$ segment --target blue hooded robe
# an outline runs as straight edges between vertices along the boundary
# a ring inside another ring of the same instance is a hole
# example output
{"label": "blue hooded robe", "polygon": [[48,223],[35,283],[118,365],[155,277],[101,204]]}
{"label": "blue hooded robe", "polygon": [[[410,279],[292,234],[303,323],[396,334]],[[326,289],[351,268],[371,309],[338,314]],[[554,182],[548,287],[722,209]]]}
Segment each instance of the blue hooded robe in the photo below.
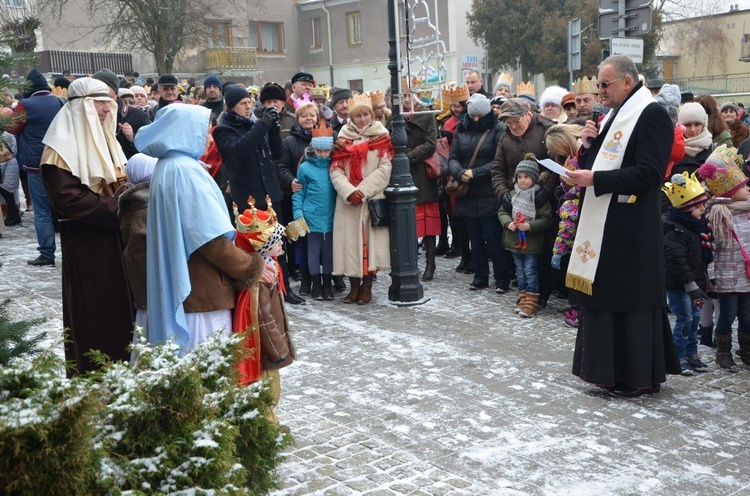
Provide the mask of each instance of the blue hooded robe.
{"label": "blue hooded robe", "polygon": [[147,223],[147,305],[149,340],[153,345],[174,336],[176,344],[184,348],[190,339],[183,304],[192,290],[188,270],[188,260],[192,253],[205,244],[222,235],[233,241],[236,233],[231,223],[222,194],[214,181],[198,160],[204,152],[211,110],[201,106],[185,105],[170,105],[159,111],[154,122],[141,128],[134,139],[138,150],[158,159],[151,182]]}

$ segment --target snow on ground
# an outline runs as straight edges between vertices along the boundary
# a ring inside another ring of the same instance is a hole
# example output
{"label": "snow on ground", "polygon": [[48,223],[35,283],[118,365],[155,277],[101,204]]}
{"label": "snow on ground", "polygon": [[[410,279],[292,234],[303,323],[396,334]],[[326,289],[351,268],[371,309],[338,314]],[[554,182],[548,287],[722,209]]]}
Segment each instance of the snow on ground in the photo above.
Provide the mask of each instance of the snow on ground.
{"label": "snow on ground", "polygon": [[[575,332],[562,324],[564,301],[556,299],[535,319],[521,319],[512,313],[514,296],[467,290],[471,278],[452,271],[459,261],[439,259],[435,281],[425,283],[425,304],[414,307],[397,307],[387,303],[388,274],[379,274],[372,305],[343,305],[340,294],[334,302],[309,301],[306,306],[287,307],[298,353],[298,362],[282,371],[282,398],[277,412],[297,440],[278,470],[283,486],[274,496],[309,495],[597,495],[750,494],[750,471],[746,469],[750,448],[750,370],[742,365],[738,375],[716,370],[710,349],[700,348],[701,355],[711,366],[711,372],[691,377],[671,377],[659,395],[632,400],[616,399],[601,393],[570,374]],[[8,228],[0,242],[0,297],[14,297],[13,318],[49,317],[42,328],[54,335],[61,329],[60,267],[32,269],[24,261],[37,256],[31,214],[25,214],[23,226]]]}

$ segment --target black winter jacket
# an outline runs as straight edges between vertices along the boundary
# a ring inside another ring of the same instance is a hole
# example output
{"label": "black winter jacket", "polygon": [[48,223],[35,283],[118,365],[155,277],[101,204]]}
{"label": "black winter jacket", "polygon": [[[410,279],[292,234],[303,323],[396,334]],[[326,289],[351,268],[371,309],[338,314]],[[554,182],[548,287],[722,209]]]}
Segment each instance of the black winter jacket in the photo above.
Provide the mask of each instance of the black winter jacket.
{"label": "black winter jacket", "polygon": [[220,117],[220,123],[212,133],[229,177],[232,199],[237,204],[240,211],[246,210],[248,197],[253,196],[259,209],[267,209],[265,198],[267,194],[274,203],[282,200],[281,188],[277,176],[275,161],[281,158],[283,145],[278,125],[272,130],[260,120],[252,121],[248,120],[240,121],[227,111]]}
{"label": "black winter jacket", "polygon": [[[117,124],[128,124],[132,127],[134,139],[140,127],[151,123],[148,113],[136,107],[126,107],[122,101],[118,99],[117,102],[118,109],[117,114]],[[118,127],[116,134],[116,138],[122,149],[127,159],[129,159],[138,152],[133,142],[129,141]]]}
{"label": "black winter jacket", "polygon": [[467,117],[458,124],[451,148],[449,160],[449,167],[451,175],[459,181],[462,174],[468,168],[475,150],[483,134],[489,129],[490,131],[477,154],[476,159],[472,168],[474,176],[469,182],[468,192],[464,197],[456,198],[455,207],[455,212],[458,217],[491,217],[496,218],[499,207],[499,200],[491,184],[490,173],[498,143],[505,130],[505,126],[498,120],[496,114],[492,111],[476,122]]}
{"label": "black winter jacket", "polygon": [[703,255],[700,235],[676,222],[663,219],[665,260],[665,267],[666,289],[684,291],[686,284],[694,281],[702,291],[706,292],[708,283],[707,270],[707,265]]}
{"label": "black winter jacket", "polygon": [[282,157],[277,163],[278,177],[284,195],[288,196],[292,194],[291,189],[291,183],[297,176],[297,169],[301,159],[305,156],[305,151],[311,141],[311,136],[305,134],[304,130],[299,124],[295,124],[291,129],[290,133],[283,141]]}

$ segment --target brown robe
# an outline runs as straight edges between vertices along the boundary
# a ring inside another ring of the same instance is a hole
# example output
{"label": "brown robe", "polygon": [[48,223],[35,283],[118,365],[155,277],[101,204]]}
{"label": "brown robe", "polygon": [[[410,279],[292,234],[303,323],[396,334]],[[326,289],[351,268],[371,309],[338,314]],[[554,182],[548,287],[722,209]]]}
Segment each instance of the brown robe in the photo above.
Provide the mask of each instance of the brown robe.
{"label": "brown robe", "polygon": [[60,235],[62,255],[63,323],[66,335],[65,350],[66,360],[71,361],[74,367],[68,374],[83,373],[99,368],[86,354],[89,350],[99,350],[115,360],[129,360],[127,347],[131,341],[134,318],[131,297],[124,266],[118,216],[118,203],[116,198],[97,194],[68,171],[56,166],[43,163],[41,167],[41,176],[52,206],[60,220]]}

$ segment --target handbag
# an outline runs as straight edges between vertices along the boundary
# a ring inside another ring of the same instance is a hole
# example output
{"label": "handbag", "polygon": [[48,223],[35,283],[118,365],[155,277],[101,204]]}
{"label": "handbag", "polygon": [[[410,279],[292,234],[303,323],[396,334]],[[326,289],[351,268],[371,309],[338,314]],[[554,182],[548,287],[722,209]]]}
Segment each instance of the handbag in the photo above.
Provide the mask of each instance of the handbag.
{"label": "handbag", "polygon": [[[469,190],[468,182],[458,181],[452,176],[450,176],[445,186],[445,190],[448,194],[457,198],[465,196]],[[471,169],[473,166],[479,151],[490,131],[488,129],[481,137],[475,149],[467,169]]]}
{"label": "handbag", "polygon": [[735,240],[738,244],[744,260],[745,262],[745,269],[746,277],[750,280],[750,258],[742,245],[733,229],[732,234]]}
{"label": "handbag", "polygon": [[441,177],[440,161],[436,149],[436,152],[431,156],[423,160],[426,170],[426,175],[428,179],[436,179]]}
{"label": "handbag", "polygon": [[440,176],[443,177],[449,175],[449,164],[450,146],[447,137],[442,137],[438,139],[436,146],[436,154],[438,158],[440,169]]}
{"label": "handbag", "polygon": [[390,226],[390,214],[388,205],[386,199],[376,199],[368,201],[368,207],[370,215],[371,227],[386,227]]}

